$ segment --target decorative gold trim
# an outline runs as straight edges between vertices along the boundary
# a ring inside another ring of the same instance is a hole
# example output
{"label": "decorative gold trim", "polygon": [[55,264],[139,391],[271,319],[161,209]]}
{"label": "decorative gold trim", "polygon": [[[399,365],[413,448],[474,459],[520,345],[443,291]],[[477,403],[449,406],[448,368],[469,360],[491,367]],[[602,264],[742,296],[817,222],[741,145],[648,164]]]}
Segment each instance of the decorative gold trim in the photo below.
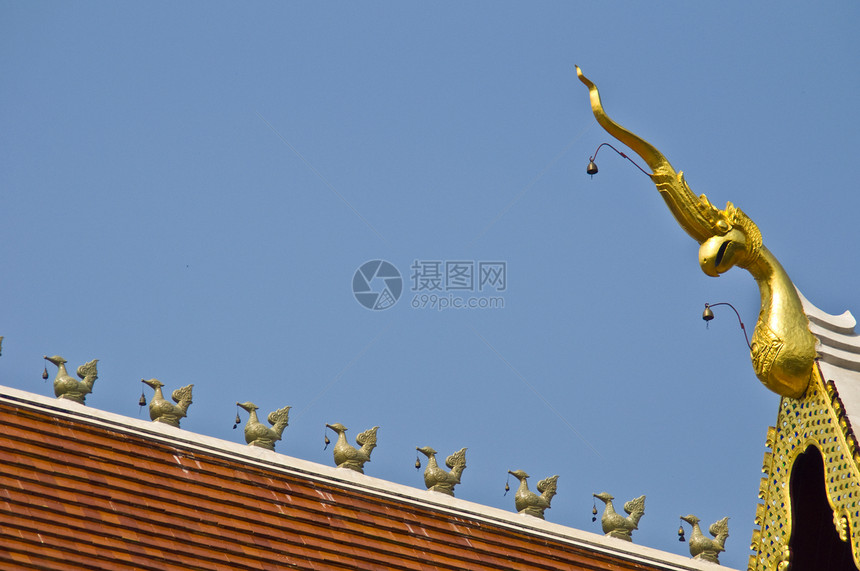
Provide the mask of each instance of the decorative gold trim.
{"label": "decorative gold trim", "polygon": [[790,562],[789,541],[791,537],[791,509],[789,484],[792,467],[798,456],[811,445],[816,447],[824,459],[826,496],[834,515],[834,527],[844,541],[850,541],[855,565],[860,565],[860,458],[855,437],[833,382],[825,382],[820,368],[816,364],[808,389],[801,399],[782,397],[776,427],[768,428],[766,444],[772,451],[765,452],[759,494],[764,503],[757,505],[755,523],[760,529],[754,529],[750,548],[756,553],[750,557],[748,571],[782,571],[788,568]]}
{"label": "decorative gold trim", "polygon": [[[653,172],[649,176],[680,226],[699,243],[699,264],[705,274],[716,277],[735,266],[745,269],[753,276],[759,287],[761,306],[750,349],[750,354],[757,377],[769,389],[782,396],[801,399],[810,380],[814,366],[816,340],[809,330],[809,322],[797,292],[787,273],[776,258],[763,244],[760,230],[746,214],[729,202],[724,210],[716,209],[704,194],[695,196],[681,172],[675,170],[668,160],[656,147],[611,119],[604,110],[597,87],[576,67],[578,77],[588,88],[593,115],[607,133],[626,145],[646,162]],[[592,156],[590,166],[597,170]]]}

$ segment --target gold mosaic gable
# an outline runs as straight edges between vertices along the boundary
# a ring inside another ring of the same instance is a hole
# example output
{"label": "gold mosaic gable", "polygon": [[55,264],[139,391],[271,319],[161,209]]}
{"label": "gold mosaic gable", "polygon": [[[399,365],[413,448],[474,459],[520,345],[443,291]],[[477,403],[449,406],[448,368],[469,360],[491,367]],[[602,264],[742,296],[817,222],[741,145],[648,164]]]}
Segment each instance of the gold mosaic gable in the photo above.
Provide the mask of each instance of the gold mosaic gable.
{"label": "gold mosaic gable", "polygon": [[749,571],[784,571],[789,568],[790,556],[789,545],[792,529],[790,482],[792,467],[797,457],[811,445],[817,448],[824,460],[826,498],[833,513],[833,524],[842,541],[850,541],[854,564],[860,567],[860,473],[858,466],[860,459],[856,441],[833,383],[824,381],[820,368],[816,366],[813,371],[813,377],[804,396],[799,399],[785,397],[781,399],[776,427],[769,427],[766,444],[772,450],[765,453],[762,471],[767,475],[761,479],[759,497],[765,503],[757,505],[755,523],[759,528],[753,531],[751,549],[757,554],[750,556]]}

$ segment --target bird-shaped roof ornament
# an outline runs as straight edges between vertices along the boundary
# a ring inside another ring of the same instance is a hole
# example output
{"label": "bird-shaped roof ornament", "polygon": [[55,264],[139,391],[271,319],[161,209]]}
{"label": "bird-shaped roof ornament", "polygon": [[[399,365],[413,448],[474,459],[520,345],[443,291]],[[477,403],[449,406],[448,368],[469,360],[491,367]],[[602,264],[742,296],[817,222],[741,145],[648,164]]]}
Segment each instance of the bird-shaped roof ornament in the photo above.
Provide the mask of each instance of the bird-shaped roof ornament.
{"label": "bird-shaped roof ornament", "polygon": [[632,531],[638,529],[638,522],[644,513],[645,499],[644,495],[629,501],[624,504],[624,510],[628,515],[626,517],[616,512],[612,502],[614,498],[611,494],[604,492],[592,494],[595,498],[599,499],[605,503],[605,507],[604,512],[601,517],[601,523],[603,531],[607,537],[614,537],[628,541],[632,541]]}
{"label": "bird-shaped roof ornament", "polygon": [[245,439],[248,445],[260,447],[270,450],[274,450],[276,441],[281,440],[283,431],[288,424],[290,405],[269,413],[267,419],[272,428],[266,426],[258,420],[257,412],[258,408],[254,403],[248,402],[242,403],[236,402],[237,405],[249,413],[249,417],[244,428],[244,433]]}
{"label": "bird-shaped roof ornament", "polygon": [[333,450],[334,461],[337,467],[350,469],[364,474],[363,468],[364,464],[370,461],[370,457],[373,450],[377,444],[377,431],[379,427],[375,426],[359,434],[356,438],[356,442],[361,448],[356,448],[348,443],[345,435],[347,428],[338,422],[333,424],[326,424],[327,427],[333,430],[337,433],[338,437]]}
{"label": "bird-shaped roof ornament", "polygon": [[75,379],[68,374],[65,365],[67,362],[63,357],[56,355],[51,357],[45,356],[43,358],[57,366],[58,370],[53,382],[55,396],[59,398],[71,400],[81,404],[85,404],[86,395],[91,393],[93,388],[94,383],[97,378],[97,366],[98,358],[79,366],[76,372],[80,380]]}
{"label": "bird-shaped roof ornament", "polygon": [[[605,112],[596,86],[576,67],[578,77],[589,89],[591,108],[598,123],[612,136],[626,145],[645,161],[653,172],[648,174],[681,228],[699,243],[699,264],[705,274],[715,277],[736,266],[746,269],[759,285],[761,308],[750,346],[750,354],[755,374],[767,388],[783,396],[798,398],[803,395],[810,380],[816,355],[815,341],[795,287],[777,259],[764,245],[759,229],[748,216],[729,202],[724,210],[714,207],[705,195],[694,196],[681,171],[676,172],[664,155],[648,142],[613,121]],[[592,156],[587,171],[590,175],[598,172]]]}
{"label": "bird-shaped roof ornament", "polygon": [[713,537],[713,539],[706,537],[702,532],[699,525],[700,520],[693,514],[685,516],[681,516],[681,520],[688,523],[692,526],[692,532],[689,541],[689,547],[690,553],[693,558],[707,561],[719,564],[718,556],[720,552],[725,551],[725,542],[729,535],[728,522],[728,516],[712,524],[709,528],[709,532]]}
{"label": "bird-shaped roof ornament", "polygon": [[515,506],[518,513],[544,519],[544,511],[550,508],[552,498],[556,495],[558,475],[551,476],[538,482],[537,489],[540,495],[530,491],[527,484],[527,480],[530,476],[525,472],[521,470],[508,471],[519,480],[519,485],[515,495]]}
{"label": "bird-shaped roof ornament", "polygon": [[164,398],[162,390],[163,384],[157,378],[147,380],[143,378],[141,382],[154,389],[155,393],[149,404],[149,411],[151,420],[179,428],[181,418],[186,417],[188,409],[192,403],[192,395],[193,383],[173,391],[171,397],[176,405]]}
{"label": "bird-shaped roof ornament", "polygon": [[424,472],[424,481],[428,490],[440,492],[454,497],[454,486],[460,483],[462,473],[466,467],[466,460],[465,456],[466,448],[460,450],[447,457],[445,462],[447,467],[450,468],[450,472],[445,470],[438,465],[435,456],[437,452],[431,447],[427,446],[415,448],[429,459]]}

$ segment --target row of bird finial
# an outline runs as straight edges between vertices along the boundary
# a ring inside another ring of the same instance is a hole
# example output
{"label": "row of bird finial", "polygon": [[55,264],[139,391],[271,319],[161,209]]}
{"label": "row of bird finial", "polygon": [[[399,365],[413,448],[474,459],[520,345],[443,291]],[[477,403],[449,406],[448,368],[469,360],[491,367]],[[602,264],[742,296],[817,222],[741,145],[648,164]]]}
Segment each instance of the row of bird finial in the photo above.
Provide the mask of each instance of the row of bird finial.
{"label": "row of bird finial", "polygon": [[[338,435],[332,453],[336,467],[364,473],[364,464],[370,461],[372,451],[377,445],[378,425],[362,432],[355,439],[358,447],[351,445],[346,438],[347,427],[338,423],[325,424]],[[237,403],[249,416],[243,430],[247,445],[273,450],[288,425],[290,407],[286,406],[267,414],[268,426],[260,422],[257,413],[258,407],[250,402]],[[454,496],[454,487],[460,483],[462,474],[466,467],[466,447],[450,455],[445,460],[446,470],[438,465],[436,458],[437,451],[428,446],[416,448],[428,459],[423,476],[428,490]],[[187,385],[171,392],[172,403],[165,398],[162,389],[165,385],[155,378],[141,381],[155,391],[148,404],[151,421],[179,427],[181,419],[185,417],[192,402],[192,385]],[[86,395],[91,393],[97,376],[97,359],[80,366],[76,371],[79,380],[69,375],[66,369],[66,360],[59,356],[43,357],[58,368],[53,384],[56,397],[85,404]],[[610,494],[603,492],[593,496],[606,504],[600,522],[605,535],[632,542],[632,535],[644,513],[645,495],[624,503],[625,516],[615,511]],[[510,470],[511,474],[520,482],[514,496],[516,510],[521,514],[543,519],[545,510],[550,508],[552,499],[556,495],[558,474],[537,482],[537,493],[530,490],[527,483],[529,475],[521,470]],[[709,530],[714,539],[706,537],[701,531],[698,518],[689,514],[680,519],[693,526],[689,543],[690,553],[694,558],[719,563],[718,557],[728,536],[728,517],[710,525]],[[679,540],[684,542],[684,528],[678,527]],[[146,395],[142,392],[139,405],[146,406]],[[593,509],[594,522],[598,513],[596,504]],[[241,422],[238,411],[234,428]],[[421,467],[420,459],[416,459],[416,469]],[[49,377],[46,366],[42,378]],[[327,435],[325,440],[326,448],[330,442]],[[506,483],[505,494],[511,488]]]}

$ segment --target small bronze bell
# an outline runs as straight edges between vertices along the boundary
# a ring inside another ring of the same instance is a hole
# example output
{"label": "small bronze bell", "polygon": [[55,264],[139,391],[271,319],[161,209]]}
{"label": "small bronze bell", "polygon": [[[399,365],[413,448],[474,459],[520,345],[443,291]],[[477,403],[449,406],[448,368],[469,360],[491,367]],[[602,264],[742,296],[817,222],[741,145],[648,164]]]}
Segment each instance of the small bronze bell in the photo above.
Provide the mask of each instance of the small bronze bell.
{"label": "small bronze bell", "polygon": [[678,531],[678,538],[679,542],[685,542],[685,533],[683,527],[684,526],[679,526]]}
{"label": "small bronze bell", "polygon": [[41,376],[42,376],[43,380],[47,380],[49,376],[48,372],[46,367],[45,367]]}
{"label": "small bronze bell", "polygon": [[510,487],[508,482],[506,482],[505,487],[505,494],[502,495],[506,495],[510,490]]}
{"label": "small bronze bell", "polygon": [[709,304],[705,303],[705,308],[702,315],[702,319],[707,322],[708,322],[714,319],[714,315],[712,310],[710,308]]}
{"label": "small bronze bell", "polygon": [[595,522],[597,518],[598,511],[596,507],[596,505],[593,506],[592,515],[592,522]]}
{"label": "small bronze bell", "polygon": [[421,468],[421,465],[420,458],[416,457],[415,467],[416,469],[417,470]]}
{"label": "small bronze bell", "polygon": [[238,412],[237,413],[234,422],[233,429],[236,429],[237,427],[241,422],[241,418]]}
{"label": "small bronze bell", "polygon": [[324,450],[328,448],[326,447],[330,444],[330,440],[328,437],[326,433],[324,436],[324,444],[325,442]]}
{"label": "small bronze bell", "polygon": [[141,407],[146,405],[146,398],[144,394],[145,393],[142,393],[139,400],[139,406]]}
{"label": "small bronze bell", "polygon": [[596,164],[593,160],[593,159],[589,161],[586,173],[592,176],[598,172],[598,168]]}

